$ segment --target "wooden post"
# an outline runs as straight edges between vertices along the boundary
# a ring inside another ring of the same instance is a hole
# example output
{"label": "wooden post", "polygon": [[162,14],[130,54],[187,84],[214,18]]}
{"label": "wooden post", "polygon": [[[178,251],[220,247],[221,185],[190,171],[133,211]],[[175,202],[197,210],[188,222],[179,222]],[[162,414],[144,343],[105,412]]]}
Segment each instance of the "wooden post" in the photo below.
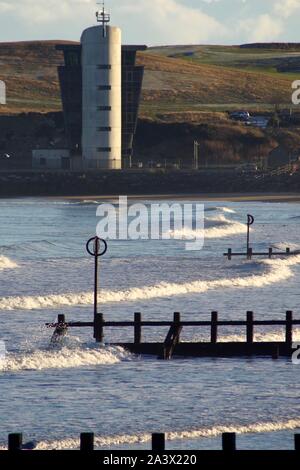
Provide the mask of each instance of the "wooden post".
{"label": "wooden post", "polygon": [[272,258],[273,250],[272,248],[269,248],[269,258],[271,259]]}
{"label": "wooden post", "polygon": [[289,249],[291,248],[286,248],[286,254],[288,254],[289,255],[291,250]]}
{"label": "wooden post", "polygon": [[141,313],[139,312],[135,312],[134,317],[135,326],[134,327],[134,344],[140,344],[142,340],[142,333],[141,320],[142,322]]}
{"label": "wooden post", "polygon": [[163,344],[162,355],[157,358],[159,359],[166,360],[168,359],[167,350],[167,349]]}
{"label": "wooden post", "polygon": [[295,446],[295,451],[300,452],[300,434],[295,434],[294,438]]}
{"label": "wooden post", "polygon": [[248,311],[247,314],[247,331],[246,338],[247,344],[251,344],[253,343],[254,335],[253,320],[253,316],[254,316],[252,311]]}
{"label": "wooden post", "polygon": [[94,449],[94,434],[92,433],[81,433],[80,438],[80,450],[86,452],[92,452]]}
{"label": "wooden post", "polygon": [[253,249],[252,248],[248,248],[247,253],[247,259],[250,260],[252,259],[253,251]]}
{"label": "wooden post", "polygon": [[176,324],[180,323],[181,319],[181,314],[178,312],[174,312],[174,316],[173,319],[174,323],[178,323]]}
{"label": "wooden post", "polygon": [[173,354],[177,344],[179,344],[180,340],[180,336],[182,329],[180,317],[180,313],[179,312],[175,312],[174,314],[173,321],[163,344],[162,352],[158,357],[158,359],[169,360],[170,360]]}
{"label": "wooden post", "polygon": [[60,342],[65,335],[67,334],[68,328],[66,324],[65,314],[59,314],[58,317],[57,322],[57,326],[56,326],[53,334],[51,340],[51,344],[54,345]]}
{"label": "wooden post", "polygon": [[292,347],[293,337],[293,323],[292,325],[293,317],[293,312],[291,311],[287,311],[286,314],[286,342],[287,346],[291,348]]}
{"label": "wooden post", "polygon": [[232,250],[230,247],[228,250],[228,260],[231,260],[232,258]]}
{"label": "wooden post", "polygon": [[152,451],[158,453],[164,452],[165,450],[165,434],[161,433],[156,433],[152,434]]}
{"label": "wooden post", "polygon": [[217,343],[218,325],[218,312],[215,311],[211,313],[211,342],[212,344],[216,344]]}
{"label": "wooden post", "polygon": [[95,315],[94,326],[94,338],[95,338],[97,343],[102,343],[104,338],[103,325],[104,321],[104,317],[102,313],[98,313]]}
{"label": "wooden post", "polygon": [[222,436],[222,448],[224,452],[232,452],[236,451],[236,433],[223,433]]}
{"label": "wooden post", "polygon": [[20,433],[12,433],[14,434],[9,434],[8,439],[8,450],[11,451],[20,451],[22,448],[22,434]]}
{"label": "wooden post", "polygon": [[65,319],[65,315],[63,314],[59,314],[58,317],[58,321],[59,325],[61,323],[66,323]]}
{"label": "wooden post", "polygon": [[[174,314],[173,321],[175,325],[176,325],[180,324],[181,318],[181,314],[178,312],[174,312]],[[178,343],[180,343],[180,338],[179,336]]]}
{"label": "wooden post", "polygon": [[274,346],[272,354],[272,359],[277,360],[279,357],[279,348],[278,346]]}

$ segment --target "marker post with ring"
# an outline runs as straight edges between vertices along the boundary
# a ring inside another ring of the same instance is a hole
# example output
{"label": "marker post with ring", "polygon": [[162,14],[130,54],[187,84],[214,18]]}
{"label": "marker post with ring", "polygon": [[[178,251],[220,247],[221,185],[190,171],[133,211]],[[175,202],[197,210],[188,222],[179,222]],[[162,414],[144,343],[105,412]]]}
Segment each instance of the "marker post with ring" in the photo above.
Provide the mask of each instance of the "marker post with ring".
{"label": "marker post with ring", "polygon": [[252,215],[248,214],[247,217],[247,259],[251,259],[252,257],[252,248],[250,248],[250,228],[254,223],[254,218]]}
{"label": "marker post with ring", "polygon": [[246,253],[242,252],[233,252],[231,248],[228,249],[227,253],[224,253],[224,255],[229,261],[234,257],[241,257],[246,256],[247,260],[251,260],[255,256],[261,256],[268,257],[270,260],[274,256],[285,256],[296,255],[300,254],[299,250],[295,251],[291,251],[291,249],[287,247],[285,251],[274,251],[272,247],[269,248],[267,252],[255,252],[251,246],[250,248],[250,228],[254,223],[255,219],[252,215],[248,214],[247,217],[247,242]]}
{"label": "marker post with ring", "polygon": [[[96,236],[92,238],[88,241],[86,245],[86,249],[89,254],[94,257],[94,337],[96,341],[102,343],[103,341],[103,314],[97,312],[98,306],[98,283],[99,265],[98,261],[99,257],[103,256],[107,251],[108,246],[106,241]],[[104,246],[101,250],[101,243]]]}

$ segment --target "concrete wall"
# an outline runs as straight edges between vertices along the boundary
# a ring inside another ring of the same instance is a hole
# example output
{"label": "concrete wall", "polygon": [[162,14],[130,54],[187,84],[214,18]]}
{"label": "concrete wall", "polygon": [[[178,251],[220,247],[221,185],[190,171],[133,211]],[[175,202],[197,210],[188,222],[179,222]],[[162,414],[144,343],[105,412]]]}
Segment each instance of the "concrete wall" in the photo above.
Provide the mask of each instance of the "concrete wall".
{"label": "concrete wall", "polygon": [[119,171],[103,170],[77,173],[56,171],[47,172],[43,171],[41,176],[37,172],[21,171],[0,172],[0,197],[17,196],[83,196],[85,200],[88,195],[95,199],[95,195],[100,196],[117,195],[140,195],[147,199],[151,195],[156,195],[160,198],[163,193],[171,200],[173,195],[186,194],[190,200],[197,194],[202,194],[205,200],[205,194],[246,193],[281,193],[294,192],[296,197],[299,192],[300,182],[300,172],[291,175],[290,172],[278,175],[266,174],[264,178],[257,178],[256,175],[242,174],[237,177],[236,171],[164,171],[160,170],[144,171]]}
{"label": "concrete wall", "polygon": [[[82,154],[85,168],[121,169],[121,130],[122,125],[121,92],[121,32],[118,28],[107,26],[104,33],[103,26],[95,26],[84,31],[81,38],[82,48],[82,105],[83,109],[82,126]],[[100,109],[107,107],[111,109]]]}

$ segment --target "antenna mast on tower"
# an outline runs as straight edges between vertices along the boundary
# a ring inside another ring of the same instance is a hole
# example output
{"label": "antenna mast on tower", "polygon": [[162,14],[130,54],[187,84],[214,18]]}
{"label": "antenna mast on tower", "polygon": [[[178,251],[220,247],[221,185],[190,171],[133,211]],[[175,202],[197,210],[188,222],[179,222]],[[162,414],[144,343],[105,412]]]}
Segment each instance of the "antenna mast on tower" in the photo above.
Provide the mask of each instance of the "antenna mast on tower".
{"label": "antenna mast on tower", "polygon": [[96,14],[97,21],[98,23],[102,23],[103,29],[103,35],[105,38],[106,34],[106,27],[109,22],[110,22],[110,14],[106,13],[105,10],[105,2],[104,0],[100,2],[97,2],[97,5],[101,5],[102,7],[101,11],[97,11]]}

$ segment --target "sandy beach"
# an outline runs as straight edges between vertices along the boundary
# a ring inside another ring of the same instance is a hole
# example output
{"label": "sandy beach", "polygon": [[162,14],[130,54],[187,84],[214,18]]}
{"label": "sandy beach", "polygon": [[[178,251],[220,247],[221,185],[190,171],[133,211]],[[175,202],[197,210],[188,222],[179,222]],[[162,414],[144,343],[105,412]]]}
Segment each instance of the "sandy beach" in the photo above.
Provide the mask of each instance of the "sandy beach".
{"label": "sandy beach", "polygon": [[[183,200],[224,201],[235,202],[277,202],[300,202],[300,193],[251,193],[247,194],[243,193],[227,193],[219,194],[221,193],[198,194],[193,193],[189,194],[160,194],[128,195],[128,199],[137,199],[170,200],[178,199]],[[92,195],[87,196],[70,196],[48,197],[46,198],[53,200],[75,200],[79,201],[106,200],[117,199],[117,195]]]}

